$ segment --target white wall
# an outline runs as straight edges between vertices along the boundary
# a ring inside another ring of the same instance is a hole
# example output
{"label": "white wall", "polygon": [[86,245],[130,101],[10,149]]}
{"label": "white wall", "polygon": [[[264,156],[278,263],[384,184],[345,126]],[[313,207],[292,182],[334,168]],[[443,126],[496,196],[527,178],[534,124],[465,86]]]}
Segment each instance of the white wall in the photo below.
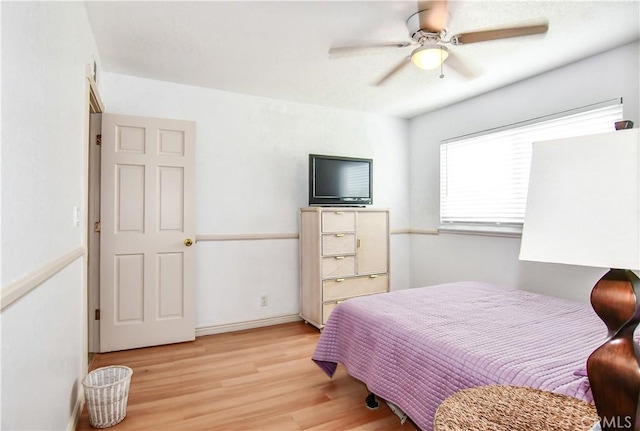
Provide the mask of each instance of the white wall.
{"label": "white wall", "polygon": [[[637,42],[489,93],[413,119],[410,124],[411,183],[411,226],[416,229],[436,229],[439,223],[439,145],[442,140],[620,97],[624,98],[624,116],[640,125],[639,106],[640,90],[639,86],[640,62],[639,44]],[[586,268],[517,261],[521,239],[450,234],[442,234],[437,236],[413,235],[411,242],[411,287],[467,279],[487,281],[552,295],[587,301],[592,286],[606,270],[601,268]]]}
{"label": "white wall", "polygon": [[[85,204],[85,65],[92,63],[96,48],[83,4],[78,2],[3,2],[2,9],[2,287],[34,274],[52,261],[84,245],[86,222],[77,227],[73,224],[73,207],[83,208]],[[67,429],[82,392],[81,380],[86,372],[86,297],[84,283],[84,258],[79,258],[52,278],[2,311],[2,412],[1,429]]]}
{"label": "white wall", "polygon": [[[108,113],[194,120],[197,124],[196,145],[197,235],[261,233],[298,233],[298,209],[308,204],[308,153],[334,154],[374,159],[374,206],[391,208],[391,229],[409,228],[408,143],[408,122],[400,119],[276,100],[104,72],[100,84],[101,94]],[[206,327],[299,313],[298,285],[298,242],[294,239],[281,240],[198,242],[197,247],[197,327]],[[392,285],[395,289],[408,287],[408,242],[404,235],[392,235]],[[261,294],[269,295],[269,306],[260,307]]]}

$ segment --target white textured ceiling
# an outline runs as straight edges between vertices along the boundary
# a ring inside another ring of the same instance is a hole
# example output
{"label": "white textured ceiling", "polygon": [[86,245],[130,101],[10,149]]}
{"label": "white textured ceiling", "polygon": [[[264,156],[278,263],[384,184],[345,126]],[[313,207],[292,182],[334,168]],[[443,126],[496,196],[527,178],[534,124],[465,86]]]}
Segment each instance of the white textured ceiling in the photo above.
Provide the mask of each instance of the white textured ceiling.
{"label": "white textured ceiling", "polygon": [[[449,34],[525,24],[547,19],[550,27],[548,34],[450,47],[448,48],[479,74],[474,80],[466,80],[444,66],[444,78],[439,78],[439,71],[422,71],[410,65],[378,88],[372,85],[410,52],[412,48],[401,48],[365,51],[364,55],[329,58],[328,51],[332,45],[409,40],[405,20],[418,9],[416,1],[296,1],[104,2],[87,2],[86,7],[105,71],[285,100],[409,118],[639,39],[640,35],[640,1],[495,1],[449,1]],[[602,74],[616,65],[602,64]]]}

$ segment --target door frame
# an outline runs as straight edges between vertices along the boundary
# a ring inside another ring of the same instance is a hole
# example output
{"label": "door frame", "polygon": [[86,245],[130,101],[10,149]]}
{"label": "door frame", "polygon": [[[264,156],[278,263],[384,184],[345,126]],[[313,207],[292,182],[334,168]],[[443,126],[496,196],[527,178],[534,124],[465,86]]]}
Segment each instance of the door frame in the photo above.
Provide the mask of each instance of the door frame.
{"label": "door frame", "polygon": [[85,158],[84,183],[85,196],[84,209],[85,218],[84,237],[83,243],[86,251],[85,266],[85,275],[84,279],[86,296],[85,301],[86,320],[84,326],[87,332],[84,338],[86,343],[84,356],[87,361],[84,368],[88,368],[88,361],[89,353],[99,352],[99,323],[95,318],[95,309],[99,307],[100,290],[99,286],[99,253],[96,259],[94,251],[97,247],[99,252],[99,236],[92,236],[96,215],[89,209],[97,194],[99,198],[100,182],[90,181],[92,174],[99,171],[100,161],[98,156],[96,168],[96,157],[91,157],[93,150],[98,149],[94,138],[96,134],[94,131],[96,126],[91,119],[92,114],[99,114],[104,112],[105,108],[100,96],[95,79],[96,65],[94,61],[93,65],[87,63],[85,74]]}

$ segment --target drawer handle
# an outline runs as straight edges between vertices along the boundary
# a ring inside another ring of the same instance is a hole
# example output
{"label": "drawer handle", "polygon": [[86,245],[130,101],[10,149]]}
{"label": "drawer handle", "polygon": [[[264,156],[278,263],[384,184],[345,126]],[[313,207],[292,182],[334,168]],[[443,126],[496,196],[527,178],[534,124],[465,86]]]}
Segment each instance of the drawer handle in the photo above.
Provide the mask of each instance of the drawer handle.
{"label": "drawer handle", "polygon": [[335,256],[335,259],[339,260],[344,259],[344,256]]}
{"label": "drawer handle", "polygon": [[344,214],[344,212],[342,211],[336,211],[335,214],[340,215]]}
{"label": "drawer handle", "polygon": [[368,277],[372,278],[376,278],[379,276],[376,274],[372,274]]}
{"label": "drawer handle", "polygon": [[344,234],[343,233],[339,233],[334,235],[337,237],[344,237]]}
{"label": "drawer handle", "polygon": [[334,280],[337,282],[342,282],[346,279],[342,278],[338,278]]}
{"label": "drawer handle", "polygon": [[336,305],[344,302],[346,300],[339,300],[335,301],[335,303]]}

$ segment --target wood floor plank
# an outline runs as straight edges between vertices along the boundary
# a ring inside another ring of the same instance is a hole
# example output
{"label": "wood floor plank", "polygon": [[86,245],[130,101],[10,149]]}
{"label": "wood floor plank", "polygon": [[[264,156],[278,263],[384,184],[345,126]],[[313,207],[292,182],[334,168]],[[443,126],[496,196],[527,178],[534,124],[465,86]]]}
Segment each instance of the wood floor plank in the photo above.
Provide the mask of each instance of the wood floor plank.
{"label": "wood floor plank", "polygon": [[[310,359],[320,334],[315,328],[300,322],[286,324],[197,338],[194,342],[96,355],[92,363],[92,368],[111,365],[126,365],[134,370],[130,390],[127,415],[124,421],[114,427],[118,431],[141,430],[293,430],[361,430],[410,431],[418,429],[411,422],[401,426],[399,419],[383,404],[375,411],[367,410],[364,402],[367,392],[365,385],[349,376],[341,365],[333,379],[329,379]],[[91,431],[86,406],[77,426],[77,431]]]}

